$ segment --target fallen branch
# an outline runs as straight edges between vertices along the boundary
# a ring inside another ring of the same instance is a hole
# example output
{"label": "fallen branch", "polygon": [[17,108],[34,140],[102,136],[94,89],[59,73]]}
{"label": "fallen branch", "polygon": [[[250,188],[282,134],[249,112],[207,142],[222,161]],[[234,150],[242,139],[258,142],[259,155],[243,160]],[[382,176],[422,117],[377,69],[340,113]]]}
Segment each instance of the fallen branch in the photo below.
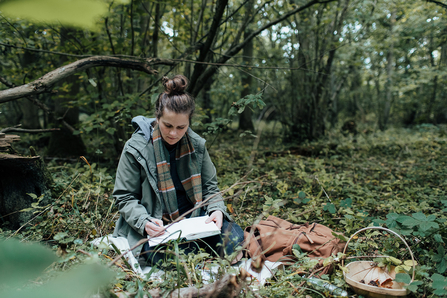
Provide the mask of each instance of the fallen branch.
{"label": "fallen branch", "polygon": [[[191,286],[192,287],[183,288],[175,290],[169,294],[166,295],[164,290],[159,288],[153,289],[148,291],[149,295],[144,295],[145,298],[150,297],[156,298],[167,297],[173,298],[182,297],[191,297],[195,298],[202,297],[212,297],[227,298],[238,297],[242,289],[245,284],[245,279],[247,276],[245,270],[238,275],[239,276],[226,274],[220,279],[210,284],[204,285],[203,287],[199,288]],[[120,293],[114,293],[119,297],[129,297],[129,293],[122,292]]]}
{"label": "fallen branch", "polygon": [[33,133],[50,132],[57,131],[61,130],[59,128],[43,129],[25,129],[13,127],[9,127],[0,130],[0,133],[13,132]]}
{"label": "fallen branch", "polygon": [[19,98],[26,97],[43,93],[50,92],[53,85],[59,81],[69,76],[93,67],[103,66],[112,67],[127,68],[141,71],[151,75],[159,73],[155,70],[151,69],[151,66],[160,64],[167,65],[171,65],[175,63],[170,60],[154,58],[140,60],[142,59],[128,59],[106,56],[95,56],[83,59],[58,68],[48,73],[36,80],[27,84],[0,91],[0,103],[3,103],[19,99]]}
{"label": "fallen branch", "polygon": [[[50,112],[49,108],[44,104],[38,100],[38,99],[33,96],[27,96],[26,98],[33,103],[46,112],[46,114],[49,114]],[[12,88],[16,87],[16,85],[8,81],[2,77],[0,77],[0,82],[6,85],[8,88]]]}

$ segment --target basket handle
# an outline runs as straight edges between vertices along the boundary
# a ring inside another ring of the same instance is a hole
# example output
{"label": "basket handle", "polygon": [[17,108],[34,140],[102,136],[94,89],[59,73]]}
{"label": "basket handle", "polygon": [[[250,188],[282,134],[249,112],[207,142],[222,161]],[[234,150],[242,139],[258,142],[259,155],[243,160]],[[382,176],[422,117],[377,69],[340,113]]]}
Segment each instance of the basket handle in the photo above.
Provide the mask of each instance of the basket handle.
{"label": "basket handle", "polygon": [[[342,253],[345,254],[349,243],[353,238],[356,235],[363,231],[372,229],[383,230],[388,232],[394,235],[400,239],[406,246],[410,254],[413,264],[413,269],[412,278],[410,283],[414,281],[415,275],[415,263],[413,254],[409,246],[402,236],[401,236],[397,233],[389,229],[382,227],[367,227],[359,230],[352,235],[347,242]],[[342,263],[341,261],[342,266],[344,266],[344,259],[342,259]]]}

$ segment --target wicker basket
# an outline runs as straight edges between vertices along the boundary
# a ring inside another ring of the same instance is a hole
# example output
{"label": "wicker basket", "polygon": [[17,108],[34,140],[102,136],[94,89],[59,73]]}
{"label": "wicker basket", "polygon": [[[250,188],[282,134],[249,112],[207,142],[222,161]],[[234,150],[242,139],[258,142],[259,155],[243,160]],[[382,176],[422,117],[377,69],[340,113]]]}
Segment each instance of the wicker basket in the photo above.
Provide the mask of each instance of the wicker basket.
{"label": "wicker basket", "polygon": [[[344,274],[345,281],[350,285],[357,294],[372,298],[381,298],[404,297],[408,294],[408,290],[404,289],[402,283],[393,282],[396,274],[393,266],[389,273],[383,270],[383,269],[376,266],[376,264],[370,261],[355,261],[347,264],[348,272]],[[358,231],[351,236],[347,242],[343,253],[345,253],[349,243],[355,235],[366,230],[373,229],[377,229],[386,231],[398,237],[406,246],[410,253],[413,264],[413,273],[411,283],[414,279],[415,271],[415,263],[412,251],[404,239],[400,235],[393,231],[382,227],[367,227]],[[375,279],[379,280],[383,283],[387,283],[389,288],[368,285],[368,280],[375,280]],[[342,266],[344,265],[344,261],[342,261]]]}

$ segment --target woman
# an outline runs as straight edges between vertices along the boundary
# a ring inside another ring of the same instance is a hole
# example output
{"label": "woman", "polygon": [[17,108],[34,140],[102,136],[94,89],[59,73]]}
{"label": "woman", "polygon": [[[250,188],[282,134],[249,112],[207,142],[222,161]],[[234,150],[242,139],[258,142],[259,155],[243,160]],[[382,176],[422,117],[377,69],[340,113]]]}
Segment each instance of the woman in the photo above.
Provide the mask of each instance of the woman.
{"label": "woman", "polygon": [[[188,216],[210,215],[207,223],[213,221],[221,229],[222,235],[212,236],[192,244],[184,244],[180,246],[187,252],[197,251],[197,247],[205,248],[209,252],[216,252],[221,256],[232,253],[243,240],[243,231],[231,218],[226,212],[226,208],[217,185],[216,171],[205,146],[205,140],[192,131],[189,126],[195,107],[194,99],[185,92],[188,82],[184,75],[177,75],[170,79],[163,77],[164,92],[160,94],[156,102],[155,111],[156,118],[151,119],[140,116],[133,118],[132,123],[136,130],[130,139],[125,144],[118,167],[113,195],[120,213],[120,217],[116,224],[114,235],[126,237],[131,248],[144,238],[157,235],[164,229],[164,225],[183,215]],[[146,243],[133,249],[134,256],[142,255],[152,266],[166,256],[152,248]],[[206,200],[206,204],[190,213],[191,209]],[[241,253],[236,259],[240,259]]]}

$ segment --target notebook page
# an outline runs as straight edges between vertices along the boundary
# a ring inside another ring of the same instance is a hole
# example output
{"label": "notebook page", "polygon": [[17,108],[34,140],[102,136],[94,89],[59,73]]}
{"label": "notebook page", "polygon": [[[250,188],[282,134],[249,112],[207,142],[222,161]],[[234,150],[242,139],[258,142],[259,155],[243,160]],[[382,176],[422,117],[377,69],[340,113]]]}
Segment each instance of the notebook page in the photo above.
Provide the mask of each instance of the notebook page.
{"label": "notebook page", "polygon": [[192,240],[200,238],[204,238],[210,236],[220,234],[220,230],[214,222],[206,224],[205,222],[210,216],[202,216],[200,217],[196,217],[185,219],[175,223],[166,230],[165,234],[161,235],[157,237],[150,238],[149,243],[150,246],[154,246],[180,237],[188,240]]}

